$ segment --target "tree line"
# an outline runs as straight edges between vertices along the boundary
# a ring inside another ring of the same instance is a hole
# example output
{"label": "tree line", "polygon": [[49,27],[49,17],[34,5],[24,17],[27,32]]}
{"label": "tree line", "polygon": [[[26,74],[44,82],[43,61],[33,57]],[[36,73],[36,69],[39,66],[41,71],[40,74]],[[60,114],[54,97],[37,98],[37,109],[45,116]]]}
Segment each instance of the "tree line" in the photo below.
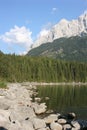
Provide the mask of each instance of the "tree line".
{"label": "tree line", "polygon": [[47,82],[87,82],[87,63],[73,62],[71,62],[59,60],[54,59],[45,57],[36,57],[22,56],[18,56],[14,54],[12,55],[0,54],[0,80],[5,80],[9,82],[24,82],[28,81]]}

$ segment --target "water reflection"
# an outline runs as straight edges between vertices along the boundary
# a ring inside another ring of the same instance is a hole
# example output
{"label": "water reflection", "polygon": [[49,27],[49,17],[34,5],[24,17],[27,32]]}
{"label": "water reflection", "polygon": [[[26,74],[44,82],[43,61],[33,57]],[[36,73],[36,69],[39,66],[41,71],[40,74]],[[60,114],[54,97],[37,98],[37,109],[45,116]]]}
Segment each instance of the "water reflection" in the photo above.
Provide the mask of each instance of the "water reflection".
{"label": "water reflection", "polygon": [[[41,97],[43,97],[42,100],[44,103],[44,99],[48,107],[48,109],[53,109],[55,111],[63,113],[68,112],[74,112],[80,117],[78,118],[87,119],[87,86],[43,86],[45,87],[41,86],[38,86],[39,94],[38,96]],[[49,100],[45,100],[45,97],[49,97],[51,99]]]}

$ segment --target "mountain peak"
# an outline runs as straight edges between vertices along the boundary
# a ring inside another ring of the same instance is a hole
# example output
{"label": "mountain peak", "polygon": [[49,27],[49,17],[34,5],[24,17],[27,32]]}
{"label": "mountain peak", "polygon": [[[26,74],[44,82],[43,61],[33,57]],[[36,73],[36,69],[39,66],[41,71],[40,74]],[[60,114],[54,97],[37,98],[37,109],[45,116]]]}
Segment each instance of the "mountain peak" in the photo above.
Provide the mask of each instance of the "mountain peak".
{"label": "mountain peak", "polygon": [[64,24],[68,23],[68,20],[67,20],[63,18],[64,19],[60,20],[59,25],[60,23]]}
{"label": "mountain peak", "polygon": [[87,34],[87,12],[85,12],[85,13],[79,16],[78,19],[76,19],[69,21],[65,19],[60,20],[59,23],[58,23],[55,25],[49,30],[45,30],[45,29],[40,32],[39,36],[35,42],[32,46],[32,48],[30,49],[40,46],[42,44],[49,42],[51,42],[56,39],[63,37],[67,37],[78,36],[82,36],[83,34]]}
{"label": "mountain peak", "polygon": [[78,17],[82,19],[87,19],[87,11],[83,13],[83,14]]}

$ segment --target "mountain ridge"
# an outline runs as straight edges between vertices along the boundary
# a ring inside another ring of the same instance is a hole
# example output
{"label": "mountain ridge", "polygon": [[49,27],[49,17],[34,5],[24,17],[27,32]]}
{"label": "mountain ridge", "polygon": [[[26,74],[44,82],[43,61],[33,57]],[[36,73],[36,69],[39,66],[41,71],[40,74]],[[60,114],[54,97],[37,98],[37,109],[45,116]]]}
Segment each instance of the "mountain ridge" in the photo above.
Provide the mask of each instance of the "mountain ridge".
{"label": "mountain ridge", "polygon": [[74,19],[70,21],[69,21],[65,19],[60,20],[60,22],[59,22],[53,26],[50,30],[45,29],[41,31],[37,39],[32,46],[31,49],[35,48],[41,45],[42,44],[44,44],[50,42],[50,43],[54,41],[56,39],[63,37],[67,37],[78,36],[82,36],[87,34],[87,12],[83,14],[78,17],[78,19]]}
{"label": "mountain ridge", "polygon": [[58,59],[66,60],[75,61],[82,61],[87,62],[87,36],[72,36],[74,37],[64,38],[65,37],[57,39],[56,39],[52,42],[51,43],[49,42],[45,44],[43,44],[37,47],[38,48],[33,48],[33,49],[29,51],[27,55],[32,56],[43,56],[50,57]]}

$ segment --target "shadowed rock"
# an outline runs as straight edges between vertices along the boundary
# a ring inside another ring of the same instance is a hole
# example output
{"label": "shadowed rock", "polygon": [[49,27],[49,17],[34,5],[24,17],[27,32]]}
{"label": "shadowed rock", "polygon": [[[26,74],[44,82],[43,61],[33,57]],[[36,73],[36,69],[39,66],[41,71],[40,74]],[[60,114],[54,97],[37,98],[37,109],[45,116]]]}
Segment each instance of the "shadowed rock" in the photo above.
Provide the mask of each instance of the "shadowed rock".
{"label": "shadowed rock", "polygon": [[78,120],[78,122],[81,126],[81,130],[87,130],[87,121],[83,120]]}
{"label": "shadowed rock", "polygon": [[0,130],[8,130],[6,128],[2,127],[0,127]]}

